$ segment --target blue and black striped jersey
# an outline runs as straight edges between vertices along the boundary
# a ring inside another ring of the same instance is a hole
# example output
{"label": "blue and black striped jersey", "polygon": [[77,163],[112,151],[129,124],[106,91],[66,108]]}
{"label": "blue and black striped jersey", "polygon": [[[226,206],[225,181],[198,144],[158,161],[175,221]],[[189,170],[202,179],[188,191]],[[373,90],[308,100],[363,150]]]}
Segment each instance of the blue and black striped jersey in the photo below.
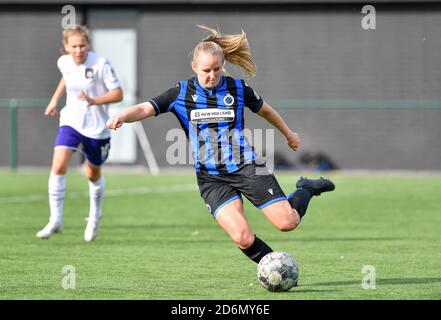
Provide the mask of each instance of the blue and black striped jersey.
{"label": "blue and black striped jersey", "polygon": [[244,108],[248,107],[252,112],[258,112],[262,106],[263,100],[257,93],[242,80],[222,75],[220,82],[216,87],[209,90],[200,86],[196,77],[179,82],[175,87],[168,90],[159,96],[148,101],[154,106],[157,115],[168,112],[174,113],[188,138],[193,154],[196,172],[206,172],[210,174],[231,173],[236,171],[245,165],[256,161],[256,154],[244,135]]}

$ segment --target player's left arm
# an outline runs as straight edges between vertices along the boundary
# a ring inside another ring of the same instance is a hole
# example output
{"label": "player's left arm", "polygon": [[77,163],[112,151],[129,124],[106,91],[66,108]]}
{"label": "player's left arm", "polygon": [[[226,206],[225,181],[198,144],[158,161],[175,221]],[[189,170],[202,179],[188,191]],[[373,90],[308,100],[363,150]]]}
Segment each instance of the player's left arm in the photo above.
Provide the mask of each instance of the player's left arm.
{"label": "player's left arm", "polygon": [[272,108],[269,104],[264,101],[261,107],[257,113],[258,114],[275,127],[285,136],[288,146],[297,152],[300,143],[300,139],[297,133],[291,130],[283,119],[277,111]]}

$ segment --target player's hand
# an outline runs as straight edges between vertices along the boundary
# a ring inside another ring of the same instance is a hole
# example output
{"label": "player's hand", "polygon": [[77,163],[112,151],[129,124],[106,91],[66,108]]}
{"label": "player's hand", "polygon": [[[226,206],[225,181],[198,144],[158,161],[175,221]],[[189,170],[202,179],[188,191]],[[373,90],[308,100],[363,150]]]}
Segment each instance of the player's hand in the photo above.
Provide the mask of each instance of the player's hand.
{"label": "player's hand", "polygon": [[299,147],[300,143],[300,139],[298,134],[295,132],[291,131],[290,134],[288,134],[286,138],[288,146],[296,152]]}
{"label": "player's hand", "polygon": [[90,97],[83,91],[81,91],[80,95],[78,97],[79,99],[87,101],[89,106],[91,105],[95,105],[96,103],[95,99],[91,97]]}
{"label": "player's hand", "polygon": [[122,126],[124,122],[123,121],[120,117],[115,116],[110,118],[109,119],[107,122],[107,126],[108,128],[116,130],[116,129],[121,127]]}
{"label": "player's hand", "polygon": [[46,108],[44,112],[44,115],[49,116],[54,116],[58,115],[58,113],[57,104],[55,103],[50,102]]}

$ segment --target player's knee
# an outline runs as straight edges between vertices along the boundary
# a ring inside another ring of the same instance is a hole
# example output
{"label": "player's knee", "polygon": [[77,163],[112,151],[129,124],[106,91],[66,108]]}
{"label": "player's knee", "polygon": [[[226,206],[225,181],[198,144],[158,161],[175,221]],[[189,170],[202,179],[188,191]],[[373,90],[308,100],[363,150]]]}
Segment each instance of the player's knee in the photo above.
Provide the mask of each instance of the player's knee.
{"label": "player's knee", "polygon": [[101,176],[101,172],[99,168],[97,167],[85,166],[85,172],[86,176],[90,181],[95,182],[99,180]]}
{"label": "player's knee", "polygon": [[282,220],[278,221],[276,226],[280,231],[284,231],[284,232],[293,230],[294,229],[298,226],[300,222],[300,218],[298,214],[295,212],[291,212],[288,214],[284,216],[286,217]]}
{"label": "player's knee", "polygon": [[232,235],[233,241],[241,248],[248,248],[252,245],[254,241],[254,237],[253,233],[248,232],[244,231],[239,231],[241,232],[237,232]]}
{"label": "player's knee", "polygon": [[88,172],[87,175],[88,180],[93,181],[91,182],[95,182],[99,180],[100,176],[100,174],[98,173]]}
{"label": "player's knee", "polygon": [[54,174],[59,175],[65,175],[67,171],[67,167],[62,165],[53,165],[51,170]]}
{"label": "player's knee", "polygon": [[294,230],[297,225],[292,221],[283,221],[277,225],[277,228],[281,231],[285,231],[283,232]]}

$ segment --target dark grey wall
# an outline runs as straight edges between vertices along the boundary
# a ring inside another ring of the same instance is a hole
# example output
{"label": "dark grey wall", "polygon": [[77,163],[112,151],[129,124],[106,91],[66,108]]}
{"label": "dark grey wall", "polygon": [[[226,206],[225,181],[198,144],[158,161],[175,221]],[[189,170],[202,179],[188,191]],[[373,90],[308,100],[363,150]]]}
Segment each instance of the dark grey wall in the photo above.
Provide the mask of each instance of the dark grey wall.
{"label": "dark grey wall", "polygon": [[[387,100],[416,100],[439,100],[441,96],[441,66],[438,52],[441,47],[441,10],[395,10],[389,6],[382,11],[377,8],[377,30],[362,30],[360,6],[346,7],[326,12],[310,8],[298,11],[258,10],[241,10],[234,12],[218,10],[193,10],[184,13],[155,10],[146,10],[140,17],[140,30],[139,39],[142,50],[140,96],[148,98],[157,95],[180,79],[191,75],[188,55],[202,35],[195,24],[218,25],[223,33],[236,33],[242,29],[247,32],[253,54],[258,67],[258,75],[249,82],[267,100],[277,99],[354,100]],[[377,109],[279,109],[285,118],[302,136],[304,150],[327,152],[342,168],[403,169],[441,169],[438,159],[441,154],[440,143],[436,141],[440,134],[441,110]],[[164,137],[168,129],[177,125],[177,121],[162,116],[152,121],[146,121],[145,127],[155,146],[163,146],[158,153],[162,164],[165,160]],[[275,148],[294,160],[298,160],[298,155],[290,154],[279,136]],[[267,125],[262,122],[250,116],[248,124],[253,129]],[[147,30],[161,30],[161,32],[147,32]]]}
{"label": "dark grey wall", "polygon": [[9,150],[10,146],[9,141],[10,137],[9,114],[9,110],[7,109],[0,108],[0,166],[8,165],[9,161]]}
{"label": "dark grey wall", "polygon": [[[258,69],[257,77],[250,82],[266,99],[411,99],[440,99],[441,66],[438,53],[441,48],[441,5],[415,6],[416,10],[408,6],[377,6],[377,29],[368,31],[361,29],[361,5],[335,6],[335,11],[322,11],[320,6],[285,6],[269,8],[243,6],[233,7],[202,6],[194,5],[194,9],[174,10],[169,6],[146,6],[141,9],[134,7],[140,13],[132,19],[122,21],[117,19],[120,8],[114,9],[115,16],[107,25],[132,27],[138,30],[139,52],[139,94],[141,98],[158,94],[178,80],[191,75],[188,55],[203,34],[196,28],[196,24],[218,25],[224,33],[234,33],[243,29],[247,32]],[[1,41],[0,78],[0,98],[47,98],[59,79],[56,62],[61,44],[61,6],[30,7],[24,6],[18,10],[0,6],[0,37]],[[88,24],[92,27],[102,27],[98,16],[89,17]],[[77,11],[79,22],[86,7],[81,7]]]}
{"label": "dark grey wall", "polygon": [[[279,108],[280,113],[301,136],[303,150],[327,152],[342,168],[403,169],[441,169],[440,121],[441,109],[383,108],[338,108],[338,100],[385,101],[411,101],[432,100],[441,108],[441,64],[439,54],[441,50],[441,7],[437,5],[405,6],[377,6],[377,29],[368,31],[361,29],[361,4],[334,6],[285,6],[279,7],[194,5],[186,9],[182,6],[105,7],[114,13],[115,19],[103,19],[99,14],[87,15],[89,7],[83,6],[77,12],[86,18],[90,27],[132,27],[138,30],[139,98],[144,99],[160,94],[179,80],[191,76],[189,53],[203,34],[196,28],[195,24],[218,25],[223,33],[236,33],[243,29],[247,32],[254,57],[258,67],[258,75],[249,82],[267,101],[295,100],[298,107],[302,100],[320,100],[323,104],[332,103],[335,108]],[[60,77],[56,64],[60,42],[61,6],[49,6],[16,10],[0,7],[0,98],[28,98],[49,99]],[[49,165],[51,150],[55,136],[57,121],[43,118],[41,109],[19,109],[19,165]],[[178,126],[177,120],[170,114],[143,122],[159,163],[166,164],[165,153],[168,144],[164,141],[167,130]],[[9,125],[6,119],[8,111],[0,108],[0,166],[7,166]],[[276,148],[295,161],[299,155],[290,153],[280,136],[276,135]],[[269,127],[260,119],[249,113],[248,124],[251,128]],[[117,13],[124,8],[138,11],[129,19]],[[141,155],[138,163],[146,163]]]}
{"label": "dark grey wall", "polygon": [[267,99],[392,99],[440,99],[441,67],[438,51],[441,47],[441,11],[419,10],[393,10],[388,6],[383,10],[377,8],[377,29],[366,31],[361,28],[361,6],[343,6],[341,10],[329,11],[312,10],[284,11],[272,10],[266,11],[247,9],[234,12],[212,10],[204,11],[192,10],[188,12],[146,11],[141,15],[139,39],[142,53],[141,68],[141,96],[149,96],[157,94],[177,80],[191,74],[187,56],[203,34],[194,25],[201,24],[212,26],[218,25],[223,33],[236,33],[243,29],[247,32],[252,52],[258,67],[257,77],[250,82]]}
{"label": "dark grey wall", "polygon": [[[275,150],[284,155],[290,162],[299,163],[299,157],[306,152],[324,152],[342,168],[349,169],[376,169],[441,170],[441,128],[440,124],[441,109],[405,109],[321,108],[279,108],[278,111],[291,127],[299,133],[302,142],[300,150],[296,153],[290,150],[279,133],[275,131]],[[50,166],[53,144],[56,136],[57,124],[56,119],[43,117],[40,109],[19,109],[18,116],[19,125],[18,144],[18,166]],[[179,126],[178,122],[171,113],[152,119],[148,119],[143,122],[158,163],[162,166],[167,166],[166,151],[174,142],[167,142],[165,138],[168,130]],[[0,126],[2,134],[0,136],[0,166],[7,166],[9,159],[9,128],[7,111],[0,109]],[[272,127],[256,115],[246,112],[246,127],[252,129],[268,129]],[[139,151],[138,164],[145,164],[145,160]],[[72,164],[78,164],[77,159]]]}
{"label": "dark grey wall", "polygon": [[[289,149],[280,133],[275,132],[275,150],[279,152],[288,160],[293,163],[299,164],[299,157],[306,152],[314,153],[321,152],[327,154],[340,168],[349,169],[441,170],[441,124],[441,108],[435,109],[414,109],[406,108],[402,109],[320,108],[279,108],[278,111],[289,125],[298,132],[301,138],[301,147],[298,152],[294,152]],[[166,114],[154,119],[148,119],[144,121],[144,126],[155,151],[158,163],[166,163],[166,150],[173,142],[165,142],[165,137],[169,129],[178,126],[178,122],[172,114]],[[253,129],[270,129],[271,126],[254,113],[246,112],[246,127]]]}
{"label": "dark grey wall", "polygon": [[[0,6],[0,39],[1,43],[0,60],[0,99],[18,98],[23,99],[35,98],[40,99],[47,99],[57,84],[61,76],[56,66],[56,62],[61,48],[61,22],[62,18],[61,7],[51,7],[43,8],[22,6],[16,9]],[[81,12],[78,12],[78,19],[81,19]]]}

